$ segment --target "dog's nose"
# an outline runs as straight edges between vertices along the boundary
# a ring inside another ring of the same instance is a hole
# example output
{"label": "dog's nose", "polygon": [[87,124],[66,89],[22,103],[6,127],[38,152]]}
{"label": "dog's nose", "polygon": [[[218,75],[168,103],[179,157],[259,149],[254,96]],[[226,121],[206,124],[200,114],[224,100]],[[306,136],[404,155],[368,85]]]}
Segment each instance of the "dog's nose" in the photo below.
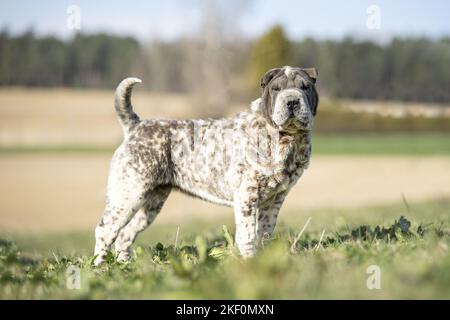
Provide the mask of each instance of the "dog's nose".
{"label": "dog's nose", "polygon": [[298,99],[294,99],[296,100],[291,100],[287,102],[287,104],[288,108],[292,110],[300,104],[300,100]]}

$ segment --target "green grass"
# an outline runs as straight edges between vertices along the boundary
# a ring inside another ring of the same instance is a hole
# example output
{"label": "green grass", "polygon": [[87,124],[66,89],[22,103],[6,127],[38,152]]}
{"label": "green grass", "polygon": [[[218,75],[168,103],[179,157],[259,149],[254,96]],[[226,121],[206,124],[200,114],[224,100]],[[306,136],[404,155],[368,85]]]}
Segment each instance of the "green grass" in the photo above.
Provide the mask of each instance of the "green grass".
{"label": "green grass", "polygon": [[354,134],[316,135],[313,138],[313,154],[347,155],[350,154],[359,155],[357,154],[366,155],[450,155],[450,134],[430,134],[397,133],[384,135],[376,134],[362,134],[358,135]]}
{"label": "green grass", "polygon": [[[346,133],[344,134],[315,134],[313,138],[313,150],[314,154],[325,155],[418,155],[450,155],[450,134],[442,133],[419,133],[421,134],[407,133],[373,134],[354,134]],[[115,146],[75,145],[33,146],[20,146],[0,146],[0,154],[28,154],[69,153],[98,154],[110,154],[115,150]]]}
{"label": "green grass", "polygon": [[[134,249],[134,260],[130,263],[117,263],[111,253],[107,264],[97,268],[92,266],[93,257],[89,254],[93,245],[92,232],[28,236],[10,235],[0,242],[0,298],[7,299],[27,298],[38,299],[71,298],[77,299],[126,298],[248,299],[357,298],[412,298],[450,298],[450,257],[448,253],[450,242],[449,226],[450,218],[449,211],[450,199],[420,204],[403,204],[354,210],[318,210],[304,213],[300,216],[281,221],[273,238],[264,243],[264,247],[255,259],[247,260],[240,258],[233,246],[231,220],[206,223],[193,222],[182,226],[176,241],[177,225],[154,226],[142,235]],[[369,275],[365,272],[370,265],[378,265],[381,271],[381,290],[369,290],[365,284]],[[69,290],[66,286],[69,266],[75,266],[81,269],[81,289]],[[311,223],[296,243],[295,238],[308,216],[312,217]],[[320,240],[323,229],[326,235]]]}

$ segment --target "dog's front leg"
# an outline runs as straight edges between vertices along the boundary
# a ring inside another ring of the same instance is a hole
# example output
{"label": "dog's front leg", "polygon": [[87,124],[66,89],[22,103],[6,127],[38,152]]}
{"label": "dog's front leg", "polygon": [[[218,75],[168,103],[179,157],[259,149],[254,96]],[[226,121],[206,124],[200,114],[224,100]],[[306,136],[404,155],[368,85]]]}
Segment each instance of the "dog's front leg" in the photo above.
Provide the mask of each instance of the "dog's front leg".
{"label": "dog's front leg", "polygon": [[250,192],[251,188],[247,188],[238,194],[235,198],[234,210],[235,212],[235,223],[236,227],[235,242],[241,254],[244,258],[248,258],[252,257],[256,254],[258,245],[257,240],[257,215],[258,211],[257,204],[257,195]]}
{"label": "dog's front leg", "polygon": [[271,236],[273,232],[276,225],[278,215],[281,207],[288,192],[283,192],[276,195],[273,201],[268,205],[270,206],[262,207],[259,211],[258,217],[257,232],[257,240],[259,245],[263,241],[268,240]]}

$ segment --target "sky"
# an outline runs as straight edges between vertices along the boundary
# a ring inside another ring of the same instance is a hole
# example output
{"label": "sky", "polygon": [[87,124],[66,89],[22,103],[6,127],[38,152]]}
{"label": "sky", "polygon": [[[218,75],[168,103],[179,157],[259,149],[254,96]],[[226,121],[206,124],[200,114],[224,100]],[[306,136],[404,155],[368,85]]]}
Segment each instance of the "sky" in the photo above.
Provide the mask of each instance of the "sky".
{"label": "sky", "polygon": [[[412,36],[426,36],[436,38],[450,35],[450,0],[429,0],[425,1],[409,0],[348,0],[344,1],[304,0],[215,0],[216,6],[222,14],[215,16],[207,15],[213,20],[220,21],[227,31],[238,33],[245,37],[259,36],[272,25],[281,24],[291,39],[301,39],[308,36],[323,39],[338,39],[349,35],[381,41],[397,36],[405,37]],[[74,5],[80,9],[80,31],[90,33],[98,31],[133,36],[143,41],[158,38],[169,40],[196,34],[204,24],[205,14],[215,7],[210,0],[181,0],[147,1],[143,0],[117,1],[99,0],[95,1],[79,0],[63,1],[41,0],[34,1],[20,0],[0,0],[0,28],[6,28],[14,34],[33,28],[38,35],[56,35],[63,38],[68,38],[78,30],[67,26],[68,19],[73,18],[73,14],[67,12],[69,6]],[[371,27],[367,27],[368,19]]]}

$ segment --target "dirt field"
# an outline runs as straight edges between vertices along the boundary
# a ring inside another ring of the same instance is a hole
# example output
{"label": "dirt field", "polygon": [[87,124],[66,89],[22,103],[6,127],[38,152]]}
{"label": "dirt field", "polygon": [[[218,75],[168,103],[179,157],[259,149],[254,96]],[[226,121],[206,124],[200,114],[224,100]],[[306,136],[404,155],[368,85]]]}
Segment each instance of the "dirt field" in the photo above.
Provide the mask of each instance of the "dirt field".
{"label": "dirt field", "polygon": [[[93,229],[102,212],[109,156],[100,154],[72,155],[5,154],[0,156],[0,230],[15,232],[39,232],[64,230]],[[450,197],[450,157],[414,157],[320,156],[315,156],[310,168],[289,196],[283,209],[284,215],[299,214],[306,210],[318,208],[350,208],[396,202],[402,202],[402,192],[410,203],[442,197]],[[212,219],[225,214],[232,214],[231,209],[210,204],[174,192],[170,197],[157,221],[158,224],[176,221],[182,222],[197,217]]]}
{"label": "dirt field", "polygon": [[[32,231],[40,232],[73,229],[93,229],[102,212],[110,152],[77,154],[73,153],[0,153],[0,230],[23,232]],[[339,208],[360,207],[402,201],[402,192],[410,202],[450,196],[449,184],[450,178],[450,157],[440,156],[322,156],[315,154],[311,167],[289,196],[283,210],[286,215],[299,213],[316,208]],[[107,148],[118,144],[123,137],[113,107],[113,91],[58,89],[38,89],[0,88],[0,147],[93,145]],[[143,117],[190,118],[199,116],[201,112],[186,96],[148,93],[136,88],[133,98],[135,109]],[[231,215],[231,209],[209,204],[174,192],[169,199],[156,223],[190,220],[198,215],[208,220],[226,214]],[[246,106],[230,106],[227,113],[232,114]],[[326,139],[326,150],[330,147]]]}
{"label": "dirt field", "polygon": [[[122,139],[122,133],[113,107],[114,97],[114,90],[47,89],[0,88],[0,145],[65,145],[69,144],[114,145]],[[142,118],[186,118],[199,117],[202,111],[193,104],[187,95],[163,94],[143,92],[137,87],[133,94],[133,104],[136,111]],[[238,110],[242,110],[246,106],[230,106],[228,113],[233,114]]]}

